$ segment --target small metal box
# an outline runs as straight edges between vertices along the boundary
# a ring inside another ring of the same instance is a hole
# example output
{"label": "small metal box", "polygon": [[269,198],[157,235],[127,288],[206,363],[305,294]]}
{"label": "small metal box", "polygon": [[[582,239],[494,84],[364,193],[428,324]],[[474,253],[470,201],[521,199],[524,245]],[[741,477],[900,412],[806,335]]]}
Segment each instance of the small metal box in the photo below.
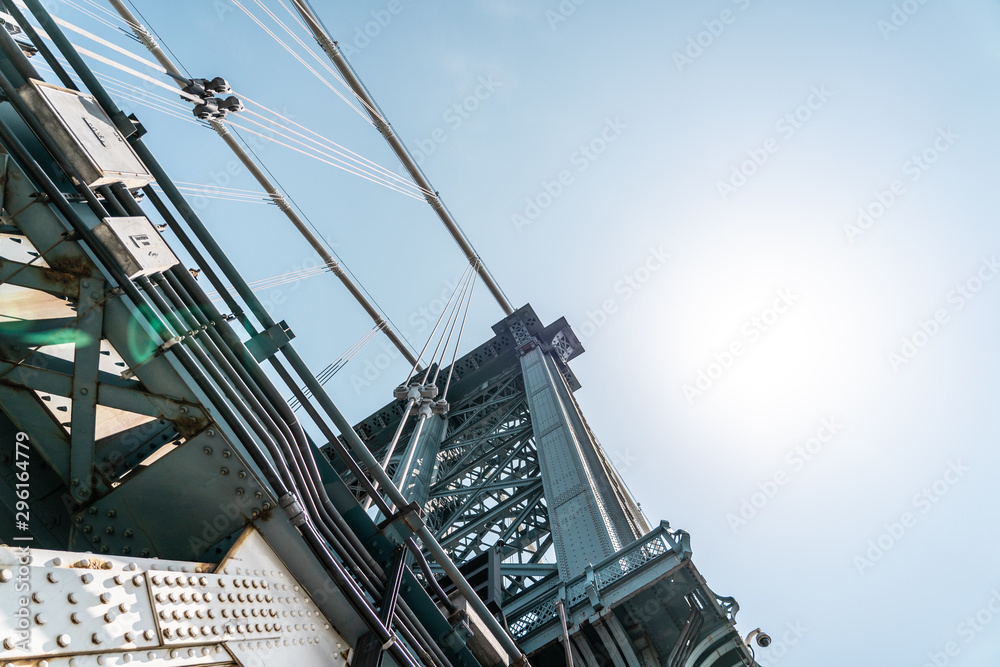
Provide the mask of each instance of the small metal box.
{"label": "small metal box", "polygon": [[146,217],[107,217],[93,230],[95,235],[105,246],[116,260],[129,279],[142,275],[149,275],[161,272],[179,263],[179,261]]}
{"label": "small metal box", "polygon": [[94,97],[32,79],[18,90],[27,105],[67,155],[69,162],[90,188],[120,182],[130,189],[145,186],[154,179],[129,144],[98,104]]}

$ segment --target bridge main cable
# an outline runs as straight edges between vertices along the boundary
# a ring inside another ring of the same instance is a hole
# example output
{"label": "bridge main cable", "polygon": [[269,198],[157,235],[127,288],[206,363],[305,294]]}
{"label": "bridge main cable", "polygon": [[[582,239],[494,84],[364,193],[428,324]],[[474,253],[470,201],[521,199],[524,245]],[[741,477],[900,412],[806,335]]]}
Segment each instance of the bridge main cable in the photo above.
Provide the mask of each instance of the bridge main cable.
{"label": "bridge main cable", "polygon": [[[419,361],[407,345],[352,279],[341,265],[323,245],[288,202],[284,196],[221,122],[212,119],[209,124],[250,172],[278,207],[319,255],[326,265],[340,280],[365,311],[410,364],[420,366]],[[132,28],[134,33],[167,71],[182,90],[191,81],[180,74],[178,68],[121,0],[109,0],[111,4]]]}
{"label": "bridge main cable", "polygon": [[[425,198],[434,210],[480,276],[506,315],[512,314],[514,309],[455,220],[442,202],[438,193],[430,183],[406,147],[394,132],[388,122],[380,113],[378,106],[318,19],[303,0],[291,0],[294,6],[306,22],[315,39],[339,71],[353,92],[363,104],[372,121],[418,186],[426,191]],[[112,0],[116,5],[119,0]]]}

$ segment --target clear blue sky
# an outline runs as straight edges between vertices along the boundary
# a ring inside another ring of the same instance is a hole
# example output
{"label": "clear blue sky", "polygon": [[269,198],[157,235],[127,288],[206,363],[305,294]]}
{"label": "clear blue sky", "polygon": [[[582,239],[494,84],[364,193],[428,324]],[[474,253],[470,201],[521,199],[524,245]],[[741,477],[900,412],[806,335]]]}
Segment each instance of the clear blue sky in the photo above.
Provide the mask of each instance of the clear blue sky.
{"label": "clear blue sky", "polygon": [[[666,519],[692,533],[696,561],[716,592],[739,599],[741,631],[763,626],[777,641],[758,655],[763,665],[987,665],[1000,655],[1000,590],[997,562],[999,318],[998,154],[1000,7],[983,0],[809,3],[745,0],[698,3],[373,0],[314,4],[401,137],[424,154],[423,167],[515,305],[530,302],[546,323],[565,315],[588,347],[573,367],[585,387],[577,394],[589,420],[651,520]],[[464,260],[428,206],[270,143],[257,152],[417,349],[427,334],[425,309],[460,276]],[[194,76],[224,76],[241,93],[390,168],[396,164],[378,134],[227,0],[138,1],[138,7]],[[262,294],[297,333],[297,347],[317,371],[336,359],[371,323],[330,275]],[[198,203],[219,240],[251,280],[281,274],[316,260],[274,207],[206,200]],[[138,106],[151,143],[177,180],[216,183],[233,158],[210,131]],[[378,338],[329,384],[332,395],[355,421],[387,402],[408,368],[397,357],[385,371],[387,345]],[[463,349],[485,341],[502,312],[479,287]],[[64,5],[58,14],[122,45],[129,41]],[[255,189],[247,173],[237,172],[228,186]]]}

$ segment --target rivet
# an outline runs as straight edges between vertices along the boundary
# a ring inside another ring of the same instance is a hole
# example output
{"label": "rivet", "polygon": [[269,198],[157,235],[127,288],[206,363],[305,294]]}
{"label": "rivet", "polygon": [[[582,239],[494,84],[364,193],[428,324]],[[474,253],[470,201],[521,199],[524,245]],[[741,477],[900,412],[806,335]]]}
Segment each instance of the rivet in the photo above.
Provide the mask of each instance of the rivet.
{"label": "rivet", "polygon": [[69,645],[71,640],[70,636],[67,634],[63,634],[58,636],[56,640],[58,645],[61,647],[65,647]]}
{"label": "rivet", "polygon": [[48,619],[41,613],[37,613],[34,618],[36,624],[40,625],[44,625]]}
{"label": "rivet", "polygon": [[80,389],[80,394],[82,395],[86,395],[89,393],[87,388],[85,387],[84,387]]}
{"label": "rivet", "polygon": [[92,634],[91,640],[93,644],[98,645],[102,643],[101,639],[97,633],[93,633],[95,634]]}
{"label": "rivet", "polygon": [[67,595],[67,599],[69,603],[73,604],[77,603],[77,598],[74,593],[70,593]]}
{"label": "rivet", "polygon": [[13,571],[7,568],[2,568],[4,569],[0,569],[0,583],[4,583],[11,580],[13,577]]}

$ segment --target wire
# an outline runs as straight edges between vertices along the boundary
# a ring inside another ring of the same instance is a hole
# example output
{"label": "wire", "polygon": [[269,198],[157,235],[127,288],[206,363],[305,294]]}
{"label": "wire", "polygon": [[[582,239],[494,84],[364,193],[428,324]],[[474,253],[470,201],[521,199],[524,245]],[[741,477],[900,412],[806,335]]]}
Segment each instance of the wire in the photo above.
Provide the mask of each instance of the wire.
{"label": "wire", "polygon": [[[438,319],[428,337],[423,348],[418,356],[418,363],[422,359],[423,355],[434,336],[440,324],[460,285],[464,282],[471,266],[465,269],[462,276],[454,289],[448,301],[442,309]],[[415,372],[417,364],[414,364],[411,369],[403,385],[407,385]]]}
{"label": "wire", "polygon": [[[465,298],[466,291],[473,281],[470,276],[463,287],[461,295],[459,300],[456,304],[450,322],[450,328],[442,350],[440,359],[438,360],[432,384],[436,384],[438,379],[442,364],[458,319],[458,313]],[[475,272],[471,272],[471,276],[475,276]]]}
{"label": "wire", "polygon": [[[317,155],[326,157],[333,161],[328,163],[350,173],[353,173],[400,192],[407,193],[403,188],[378,174],[367,171],[363,171],[361,167],[349,163],[319,148],[315,148],[282,132],[250,118],[242,117],[242,121],[258,126],[301,146],[305,147],[306,151],[311,151],[315,153],[302,152],[317,159]],[[225,120],[235,125],[228,115]],[[248,127],[238,126],[247,131],[251,131]]]}
{"label": "wire", "polygon": [[239,0],[230,0],[240,9],[255,23],[277,42],[280,46],[297,60],[309,71],[357,113],[367,121],[369,120],[365,114],[353,104],[338,90],[304,60],[290,47],[253,14],[240,3]]}
{"label": "wire", "polygon": [[352,170],[296,147],[278,140],[272,137],[235,123],[227,116],[224,120],[231,126],[280,145],[334,167],[359,176],[389,189],[394,190],[404,195],[417,200],[423,200],[419,196],[361,173]]}
{"label": "wire", "polygon": [[465,324],[467,319],[469,308],[471,304],[473,291],[478,277],[478,272],[474,272],[473,274],[471,287],[469,291],[469,297],[466,303],[465,310],[463,314],[458,338],[454,349],[452,361],[450,365],[446,384],[442,394],[442,400],[446,400],[452,377],[457,357],[458,350],[460,346]]}
{"label": "wire", "polygon": [[322,141],[317,141],[306,136],[249,109],[244,110],[247,114],[255,116],[285,129],[307,140],[320,145],[324,142],[335,148],[337,152],[346,156],[353,156],[353,161],[366,163],[382,172],[386,175],[407,185],[430,195],[434,194],[410,180],[399,175],[371,160],[354,152],[316,132],[252,100],[241,94],[237,94],[242,101],[251,103],[277,116],[283,120],[318,137]]}
{"label": "wire", "polygon": [[[333,363],[329,365],[315,377],[320,384],[325,385],[335,375],[367,345],[382,328],[382,325],[377,325],[364,334]],[[301,402],[296,398],[289,399],[289,404],[293,411],[297,411],[301,406]],[[300,390],[308,400],[312,395],[312,392],[304,385]]]}

